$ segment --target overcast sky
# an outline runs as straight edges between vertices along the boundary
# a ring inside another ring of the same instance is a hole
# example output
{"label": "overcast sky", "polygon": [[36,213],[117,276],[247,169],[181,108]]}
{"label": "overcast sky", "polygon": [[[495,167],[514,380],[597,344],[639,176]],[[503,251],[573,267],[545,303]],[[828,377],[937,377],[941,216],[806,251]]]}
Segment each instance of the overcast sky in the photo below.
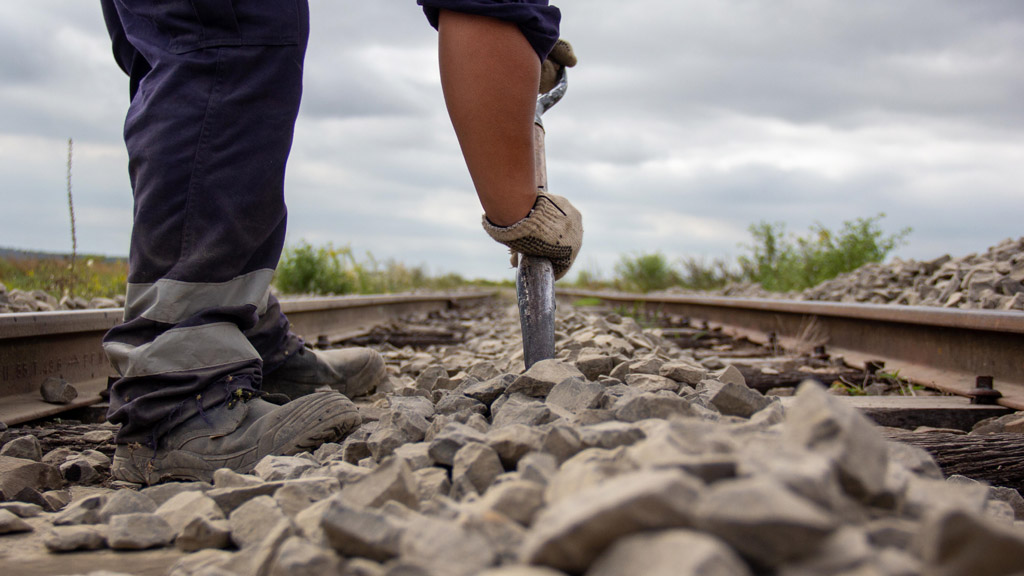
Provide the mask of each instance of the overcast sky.
{"label": "overcast sky", "polygon": [[[571,72],[568,96],[545,116],[550,188],[570,198],[584,214],[585,240],[577,266],[609,276],[621,254],[661,252],[672,259],[690,256],[735,257],[749,239],[746,227],[761,220],[784,223],[791,232],[804,232],[816,221],[835,229],[844,221],[886,212],[882,228],[891,233],[909,225],[914,231],[897,256],[920,259],[979,252],[1005,238],[1024,236],[1024,4],[1018,0],[714,0],[562,0],[563,36],[573,42],[582,63]],[[288,172],[289,240],[351,247],[357,253],[424,266],[432,273],[457,272],[467,277],[512,278],[504,250],[480,230],[480,210],[443,105],[436,64],[436,37],[413,0],[313,0],[304,97]],[[0,30],[0,247],[62,252],[70,249],[65,178],[67,138],[75,141],[73,181],[79,252],[127,255],[132,208],[121,129],[127,105],[127,79],[113,62],[97,1],[39,0],[9,4]]]}

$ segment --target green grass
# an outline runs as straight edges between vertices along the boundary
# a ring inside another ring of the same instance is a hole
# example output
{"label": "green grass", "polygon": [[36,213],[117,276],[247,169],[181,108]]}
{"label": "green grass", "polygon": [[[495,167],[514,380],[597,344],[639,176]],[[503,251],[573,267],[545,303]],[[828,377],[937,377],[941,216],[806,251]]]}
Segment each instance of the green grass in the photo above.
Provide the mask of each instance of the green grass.
{"label": "green grass", "polygon": [[908,227],[893,235],[886,236],[877,225],[885,214],[844,222],[842,230],[834,232],[819,224],[813,225],[805,236],[787,235],[783,225],[764,222],[749,227],[754,242],[746,247],[750,254],[738,258],[743,278],[760,284],[764,288],[771,291],[803,290],[872,262],[881,262],[898,246],[903,244],[910,231]]}
{"label": "green grass", "polygon": [[124,294],[128,269],[126,260],[110,259],[101,256],[79,255],[76,262],[73,275],[70,268],[70,257],[8,257],[0,258],[0,280],[9,290],[16,289],[27,291],[42,290],[58,298],[68,295],[78,296],[88,299],[99,297],[111,298]]}
{"label": "green grass", "polygon": [[796,291],[805,289],[872,262],[881,262],[898,246],[904,244],[911,230],[906,228],[895,234],[885,235],[878,226],[884,214],[869,218],[861,218],[845,222],[839,231],[832,231],[820,224],[814,224],[804,236],[788,234],[783,224],[763,222],[749,226],[751,241],[743,246],[746,252],[733,263],[721,258],[709,260],[698,257],[687,257],[673,264],[661,252],[623,255],[615,266],[615,276],[609,281],[604,281],[598,272],[590,268],[579,271],[574,285],[583,289],[611,288],[634,292],[647,292],[675,287],[694,290],[712,290],[737,282],[754,282],[771,291]]}
{"label": "green grass", "polygon": [[468,280],[457,274],[451,273],[435,276],[429,275],[423,267],[411,267],[395,260],[379,261],[369,253],[360,261],[349,247],[335,247],[331,244],[315,247],[302,240],[297,245],[286,247],[275,274],[274,285],[283,294],[341,295],[350,294],[373,294],[403,292],[416,289],[447,290],[463,286],[495,287],[513,285],[512,281],[497,282],[481,280]]}

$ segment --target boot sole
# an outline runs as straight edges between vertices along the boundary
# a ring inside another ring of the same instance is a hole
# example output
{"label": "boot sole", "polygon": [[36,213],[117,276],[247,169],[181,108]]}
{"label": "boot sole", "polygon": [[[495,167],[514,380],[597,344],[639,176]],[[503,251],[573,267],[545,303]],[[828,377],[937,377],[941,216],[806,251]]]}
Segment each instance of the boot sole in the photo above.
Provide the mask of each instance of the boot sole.
{"label": "boot sole", "polygon": [[[150,485],[169,480],[212,481],[214,471],[220,468],[228,468],[240,473],[249,473],[263,457],[270,455],[288,456],[314,449],[325,443],[341,440],[361,424],[361,417],[348,399],[331,391],[308,396],[303,410],[294,412],[259,439],[261,445],[268,434],[274,439],[269,447],[257,446],[245,451],[218,455],[202,454],[182,449],[155,452],[140,445],[127,445],[127,455],[114,453],[110,474],[117,480]],[[308,422],[315,419],[316,424],[294,426],[295,422]]]}

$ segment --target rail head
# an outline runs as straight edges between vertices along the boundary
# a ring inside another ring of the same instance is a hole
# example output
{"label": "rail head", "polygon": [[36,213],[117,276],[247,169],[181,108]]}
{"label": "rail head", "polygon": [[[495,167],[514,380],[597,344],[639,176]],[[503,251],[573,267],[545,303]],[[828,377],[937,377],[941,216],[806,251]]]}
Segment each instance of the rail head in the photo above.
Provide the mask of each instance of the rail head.
{"label": "rail head", "polygon": [[1017,311],[1006,311],[967,309],[954,309],[920,306],[802,301],[761,298],[743,298],[688,295],[657,295],[560,289],[560,294],[580,298],[587,297],[622,303],[644,302],[650,304],[664,303],[689,305],[710,308],[727,308],[810,316],[818,316],[921,325],[946,328],[1024,334],[1024,313]]}
{"label": "rail head", "polygon": [[[0,313],[0,341],[64,334],[104,332],[123,321],[123,308],[108,309],[12,313]],[[281,305],[285,313],[305,313],[331,309],[385,306],[402,303],[443,301],[454,302],[477,301],[494,296],[495,291],[474,291],[461,293],[432,293],[304,298],[291,300],[282,300]]]}
{"label": "rail head", "polygon": [[46,336],[56,333],[67,334],[105,331],[120,323],[123,319],[123,308],[113,308],[111,309],[83,310],[0,314],[0,340],[29,338],[39,336]]}

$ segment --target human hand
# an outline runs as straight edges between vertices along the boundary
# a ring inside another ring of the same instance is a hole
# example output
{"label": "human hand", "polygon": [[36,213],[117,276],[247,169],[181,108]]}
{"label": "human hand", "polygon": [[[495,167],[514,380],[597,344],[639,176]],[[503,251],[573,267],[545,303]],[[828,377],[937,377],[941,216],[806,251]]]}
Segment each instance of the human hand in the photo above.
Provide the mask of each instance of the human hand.
{"label": "human hand", "polygon": [[566,67],[572,67],[576,65],[578,61],[571,44],[567,41],[563,39],[559,39],[546,60],[542,63],[541,78],[539,88],[539,94],[545,94],[555,87],[560,71]]}
{"label": "human hand", "polygon": [[580,250],[583,235],[582,218],[578,210],[564,197],[546,193],[540,193],[530,213],[520,221],[507,227],[495,226],[485,216],[482,220],[483,228],[495,240],[509,247],[513,254],[513,266],[518,262],[518,253],[546,258],[552,262],[555,279],[560,279],[568,272]]}

